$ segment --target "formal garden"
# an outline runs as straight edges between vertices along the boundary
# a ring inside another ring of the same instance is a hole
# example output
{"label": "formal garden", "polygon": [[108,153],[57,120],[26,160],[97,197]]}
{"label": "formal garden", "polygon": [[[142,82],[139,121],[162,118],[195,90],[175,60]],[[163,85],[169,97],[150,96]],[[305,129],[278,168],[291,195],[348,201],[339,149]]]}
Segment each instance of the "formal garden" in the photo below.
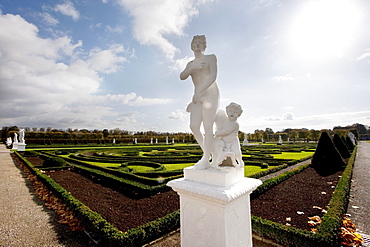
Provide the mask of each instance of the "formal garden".
{"label": "formal garden", "polygon": [[[98,244],[117,246],[141,246],[179,228],[179,197],[166,183],[171,180],[182,177],[184,168],[192,165],[201,158],[202,152],[198,145],[186,144],[142,144],[138,143],[104,146],[46,146],[29,146],[25,152],[15,152],[14,157],[29,170],[34,179],[40,181],[39,186],[44,187],[37,189],[48,207],[60,212],[60,223],[70,225],[73,230],[84,230]],[[342,222],[348,200],[349,187],[356,148],[347,138],[322,134],[319,142],[284,143],[280,146],[276,143],[255,143],[241,147],[242,151],[246,177],[261,178],[309,159],[313,158],[312,163],[307,162],[279,175],[265,180],[251,195],[252,226],[254,233],[282,244],[296,246],[318,246],[337,245],[340,240],[339,228]]]}

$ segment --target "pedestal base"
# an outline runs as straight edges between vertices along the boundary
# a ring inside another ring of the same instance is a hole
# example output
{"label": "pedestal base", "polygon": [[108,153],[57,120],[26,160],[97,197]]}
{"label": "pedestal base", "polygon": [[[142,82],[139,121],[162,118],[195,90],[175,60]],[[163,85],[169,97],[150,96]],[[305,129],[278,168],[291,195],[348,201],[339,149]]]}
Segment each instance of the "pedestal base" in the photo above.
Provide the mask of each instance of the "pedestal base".
{"label": "pedestal base", "polygon": [[20,151],[21,152],[26,150],[26,145],[28,144],[22,143],[18,143],[18,151]]}
{"label": "pedestal base", "polygon": [[19,150],[18,149],[18,143],[14,143],[13,141],[12,148],[11,149]]}
{"label": "pedestal base", "polygon": [[181,247],[200,247],[211,246],[216,247],[245,246],[252,246],[252,237],[250,213],[250,202],[249,195],[255,188],[263,183],[259,180],[250,178],[240,177],[242,172],[237,170],[226,173],[211,168],[204,170],[184,170],[185,178],[173,180],[168,183],[180,196],[181,241]]}

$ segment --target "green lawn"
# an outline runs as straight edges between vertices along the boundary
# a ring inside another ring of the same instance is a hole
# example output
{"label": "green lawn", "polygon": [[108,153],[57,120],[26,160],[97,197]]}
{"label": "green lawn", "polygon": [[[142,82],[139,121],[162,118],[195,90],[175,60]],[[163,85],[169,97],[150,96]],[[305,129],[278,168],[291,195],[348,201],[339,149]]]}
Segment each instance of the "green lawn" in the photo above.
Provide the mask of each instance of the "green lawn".
{"label": "green lawn", "polygon": [[194,165],[194,163],[183,163],[179,164],[163,164],[167,171],[168,169],[168,171],[175,170],[184,169],[184,168]]}
{"label": "green lawn", "polygon": [[268,169],[269,168],[261,168],[260,166],[256,166],[248,165],[249,166],[245,166],[244,169],[244,176],[246,177],[255,173]]}
{"label": "green lawn", "polygon": [[276,159],[300,159],[308,157],[314,154],[314,152],[309,152],[303,151],[301,152],[284,152],[281,154],[272,154],[272,156]]}

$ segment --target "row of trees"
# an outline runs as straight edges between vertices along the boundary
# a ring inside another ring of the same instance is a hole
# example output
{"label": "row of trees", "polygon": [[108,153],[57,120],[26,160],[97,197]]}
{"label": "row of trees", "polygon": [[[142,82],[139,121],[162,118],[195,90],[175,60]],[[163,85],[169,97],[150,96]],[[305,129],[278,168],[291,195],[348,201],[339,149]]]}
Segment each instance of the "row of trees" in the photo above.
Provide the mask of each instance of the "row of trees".
{"label": "row of trees", "polygon": [[[118,143],[122,142],[126,143],[130,143],[136,138],[139,143],[149,143],[152,138],[161,142],[165,142],[167,136],[171,143],[173,138],[177,142],[195,143],[195,139],[192,134],[183,132],[175,133],[166,132],[144,131],[137,132],[122,130],[118,128],[109,130],[107,129],[99,130],[75,129],[69,128],[65,130],[59,129],[54,129],[50,127],[46,128],[33,128],[25,127],[27,143],[31,144],[32,142],[40,144],[48,140],[47,145],[52,140],[58,143],[108,143],[114,140]],[[298,141],[305,142],[312,141],[317,142],[323,130],[305,129],[307,128],[297,129],[286,129],[275,133],[270,127],[263,130],[255,130],[254,133],[245,133],[239,132],[239,136],[240,140],[245,139],[245,135],[247,135],[248,140],[254,142],[260,142],[262,139],[266,142],[278,142],[280,135],[283,141],[287,141],[294,142]],[[370,130],[365,126],[361,124],[354,124],[354,125],[342,127],[338,126],[334,127],[333,130],[324,130],[331,135],[338,134],[343,137],[350,131],[354,133],[358,139],[370,139]],[[13,138],[14,134],[19,132],[19,128],[15,125],[10,127],[4,127],[0,130],[2,143],[9,137]]]}
{"label": "row of trees", "polygon": [[[26,134],[26,142],[29,144],[40,144],[63,143],[67,144],[72,143],[112,143],[113,139],[117,143],[132,143],[134,139],[141,143],[149,143],[153,138],[153,141],[158,140],[158,142],[165,142],[167,136],[171,143],[173,138],[177,142],[182,142],[193,143],[195,140],[192,134],[180,132],[176,133],[165,132],[145,131],[137,132],[122,130],[118,128],[111,130],[106,129],[102,130],[72,129],[70,128],[65,130],[48,128],[31,128],[25,128]],[[10,127],[3,127],[1,131],[1,139],[3,142],[9,137],[14,137],[14,133],[18,133],[20,129],[16,126],[12,126]]]}

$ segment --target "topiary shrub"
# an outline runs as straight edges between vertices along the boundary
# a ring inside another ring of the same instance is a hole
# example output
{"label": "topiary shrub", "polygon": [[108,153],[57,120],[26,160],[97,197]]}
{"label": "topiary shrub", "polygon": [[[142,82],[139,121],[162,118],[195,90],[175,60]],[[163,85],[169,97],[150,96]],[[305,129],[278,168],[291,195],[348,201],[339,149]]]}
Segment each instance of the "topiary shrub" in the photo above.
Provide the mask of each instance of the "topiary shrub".
{"label": "topiary shrub", "polygon": [[312,159],[312,167],[322,176],[327,176],[332,174],[340,170],[343,170],[346,164],[327,132],[322,132],[315,152]]}
{"label": "topiary shrub", "polygon": [[341,155],[344,159],[348,159],[351,155],[351,154],[348,149],[348,148],[344,142],[343,141],[341,137],[337,134],[335,134],[333,140],[333,142],[335,146]]}
{"label": "topiary shrub", "polygon": [[348,147],[350,152],[352,152],[354,150],[355,146],[354,146],[352,141],[348,135],[346,138],[346,143]]}
{"label": "topiary shrub", "polygon": [[47,157],[44,162],[43,165],[43,167],[62,167],[67,165],[67,163],[64,159],[57,157]]}
{"label": "topiary shrub", "polygon": [[268,163],[264,163],[264,162],[260,164],[260,166],[263,170],[264,169],[269,167]]}

